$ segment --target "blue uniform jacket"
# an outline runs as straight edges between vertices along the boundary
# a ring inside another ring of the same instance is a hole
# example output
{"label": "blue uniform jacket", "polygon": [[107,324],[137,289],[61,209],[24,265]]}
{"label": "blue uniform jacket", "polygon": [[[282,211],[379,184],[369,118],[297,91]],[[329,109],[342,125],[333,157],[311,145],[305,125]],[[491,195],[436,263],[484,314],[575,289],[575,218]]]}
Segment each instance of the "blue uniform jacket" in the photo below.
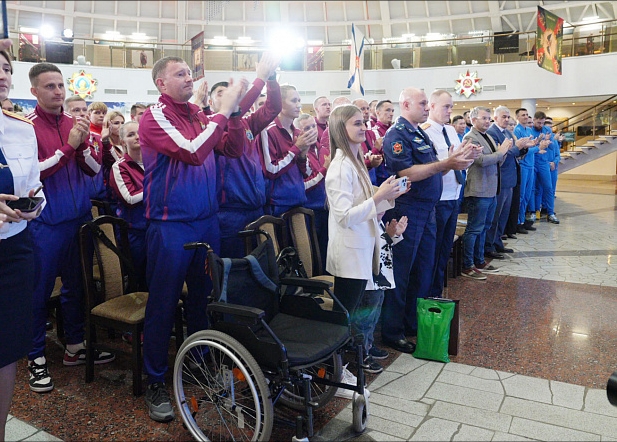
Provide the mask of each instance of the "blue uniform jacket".
{"label": "blue uniform jacket", "polygon": [[[535,170],[544,170],[542,169],[550,170],[549,162],[553,161],[555,156],[553,143],[551,142],[546,149],[546,153],[542,154],[535,155],[535,161],[534,166]],[[552,132],[548,127],[544,127],[539,131],[533,127],[530,129],[532,136],[537,137],[541,135],[543,136],[546,134],[551,134],[552,139]]]}
{"label": "blue uniform jacket", "polygon": [[[394,124],[388,130],[384,138],[383,149],[388,174],[399,176],[398,172],[418,164],[427,164],[438,161],[437,152],[427,134],[420,128],[414,128],[412,124],[400,115]],[[437,173],[423,180],[411,183],[410,191],[396,199],[401,203],[411,204],[419,202],[434,204],[440,200],[443,183],[441,174]]]}
{"label": "blue uniform jacket", "polygon": [[[501,188],[511,188],[517,185],[517,180],[516,157],[520,155],[519,149],[514,145],[507,153],[501,167]],[[505,140],[506,136],[498,126],[493,123],[487,131],[487,132],[498,144],[502,144]],[[508,138],[512,138],[514,143],[513,135],[506,130],[508,133]]]}
{"label": "blue uniform jacket", "polygon": [[[521,167],[532,168],[534,167],[535,155],[539,150],[538,146],[534,146],[528,148],[527,154],[520,158],[519,164]],[[524,127],[519,123],[514,130],[514,134],[518,139],[523,138],[531,136],[530,128]]]}

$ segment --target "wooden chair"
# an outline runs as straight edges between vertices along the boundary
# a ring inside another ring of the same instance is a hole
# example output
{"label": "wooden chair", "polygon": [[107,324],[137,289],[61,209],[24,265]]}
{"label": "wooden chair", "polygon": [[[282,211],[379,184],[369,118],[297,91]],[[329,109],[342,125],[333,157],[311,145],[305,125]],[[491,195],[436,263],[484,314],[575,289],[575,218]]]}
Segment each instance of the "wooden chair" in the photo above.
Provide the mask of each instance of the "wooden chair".
{"label": "wooden chair", "polygon": [[[130,271],[132,265],[129,252],[128,225],[124,219],[103,215],[80,227],[79,237],[81,266],[84,283],[86,310],[86,383],[92,382],[94,375],[94,349],[108,349],[96,342],[96,325],[133,334],[132,350],[133,394],[137,396],[142,393],[142,360],[140,335],[143,331],[145,311],[148,296],[147,292],[132,292],[131,288],[135,282]],[[177,310],[176,315],[176,341],[182,341],[182,322]],[[95,281],[95,267],[99,273],[100,282]],[[93,266],[93,254],[96,258],[96,265]],[[114,232],[118,233],[118,243]]]}
{"label": "wooden chair", "polygon": [[[289,232],[291,245],[295,247],[307,273],[308,278],[328,282],[333,288],[334,282],[334,277],[330,275],[325,275],[322,266],[321,257],[315,224],[314,214],[313,210],[302,207],[296,207],[282,214],[283,219]],[[326,309],[331,304],[331,300],[327,295],[324,299]]]}

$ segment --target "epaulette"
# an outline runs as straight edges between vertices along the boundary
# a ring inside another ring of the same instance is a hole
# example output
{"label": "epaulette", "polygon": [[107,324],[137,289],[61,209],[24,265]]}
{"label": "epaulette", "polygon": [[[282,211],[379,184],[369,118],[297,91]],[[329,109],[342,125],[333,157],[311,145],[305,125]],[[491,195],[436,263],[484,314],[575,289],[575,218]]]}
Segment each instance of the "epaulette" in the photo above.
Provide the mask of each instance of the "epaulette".
{"label": "epaulette", "polygon": [[2,110],[3,114],[9,117],[22,121],[31,125],[35,124],[29,119],[16,113],[5,110]]}
{"label": "epaulette", "polygon": [[405,125],[401,123],[399,123],[395,125],[395,129],[398,130],[403,130],[405,129]]}
{"label": "epaulette", "polygon": [[431,125],[430,123],[426,122],[421,125],[420,126],[421,129],[424,130],[428,129]]}

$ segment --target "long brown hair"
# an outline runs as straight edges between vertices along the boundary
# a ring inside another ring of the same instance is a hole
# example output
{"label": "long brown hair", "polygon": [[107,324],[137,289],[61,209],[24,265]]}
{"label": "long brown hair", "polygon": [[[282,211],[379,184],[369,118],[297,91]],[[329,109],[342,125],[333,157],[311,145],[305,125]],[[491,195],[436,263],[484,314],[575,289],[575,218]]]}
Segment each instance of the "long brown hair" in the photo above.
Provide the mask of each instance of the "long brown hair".
{"label": "long brown hair", "polygon": [[358,113],[362,114],[361,110],[356,106],[351,104],[346,104],[335,107],[329,118],[329,133],[331,154],[332,160],[338,155],[344,155],[350,158],[358,174],[361,185],[367,200],[373,196],[373,188],[360,148],[356,156],[353,155],[349,142],[349,137],[346,128],[346,122]]}

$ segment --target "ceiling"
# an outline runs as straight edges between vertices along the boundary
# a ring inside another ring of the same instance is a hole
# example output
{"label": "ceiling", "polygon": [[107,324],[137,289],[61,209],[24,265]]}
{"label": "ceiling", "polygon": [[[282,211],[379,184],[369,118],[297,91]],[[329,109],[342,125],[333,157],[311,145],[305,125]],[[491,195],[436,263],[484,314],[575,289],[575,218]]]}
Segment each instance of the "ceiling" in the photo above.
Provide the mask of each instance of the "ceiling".
{"label": "ceiling", "polygon": [[110,1],[95,1],[89,0],[65,1],[7,0],[9,29],[16,32],[20,26],[39,28],[43,23],[51,26],[58,35],[65,28],[73,29],[75,38],[104,38],[107,31],[114,31],[125,37],[138,33],[156,41],[182,44],[203,30],[206,39],[212,39],[216,36],[225,36],[232,40],[247,36],[258,42],[266,43],[279,27],[285,26],[305,40],[319,40],[327,44],[339,44],[350,36],[352,22],[368,37],[379,43],[385,38],[398,37],[405,34],[425,35],[429,33],[454,34],[465,34],[472,31],[531,31],[535,29],[535,15],[538,4],[555,13],[571,24],[580,24],[593,15],[598,20],[612,20],[617,18],[617,1],[349,1]]}

